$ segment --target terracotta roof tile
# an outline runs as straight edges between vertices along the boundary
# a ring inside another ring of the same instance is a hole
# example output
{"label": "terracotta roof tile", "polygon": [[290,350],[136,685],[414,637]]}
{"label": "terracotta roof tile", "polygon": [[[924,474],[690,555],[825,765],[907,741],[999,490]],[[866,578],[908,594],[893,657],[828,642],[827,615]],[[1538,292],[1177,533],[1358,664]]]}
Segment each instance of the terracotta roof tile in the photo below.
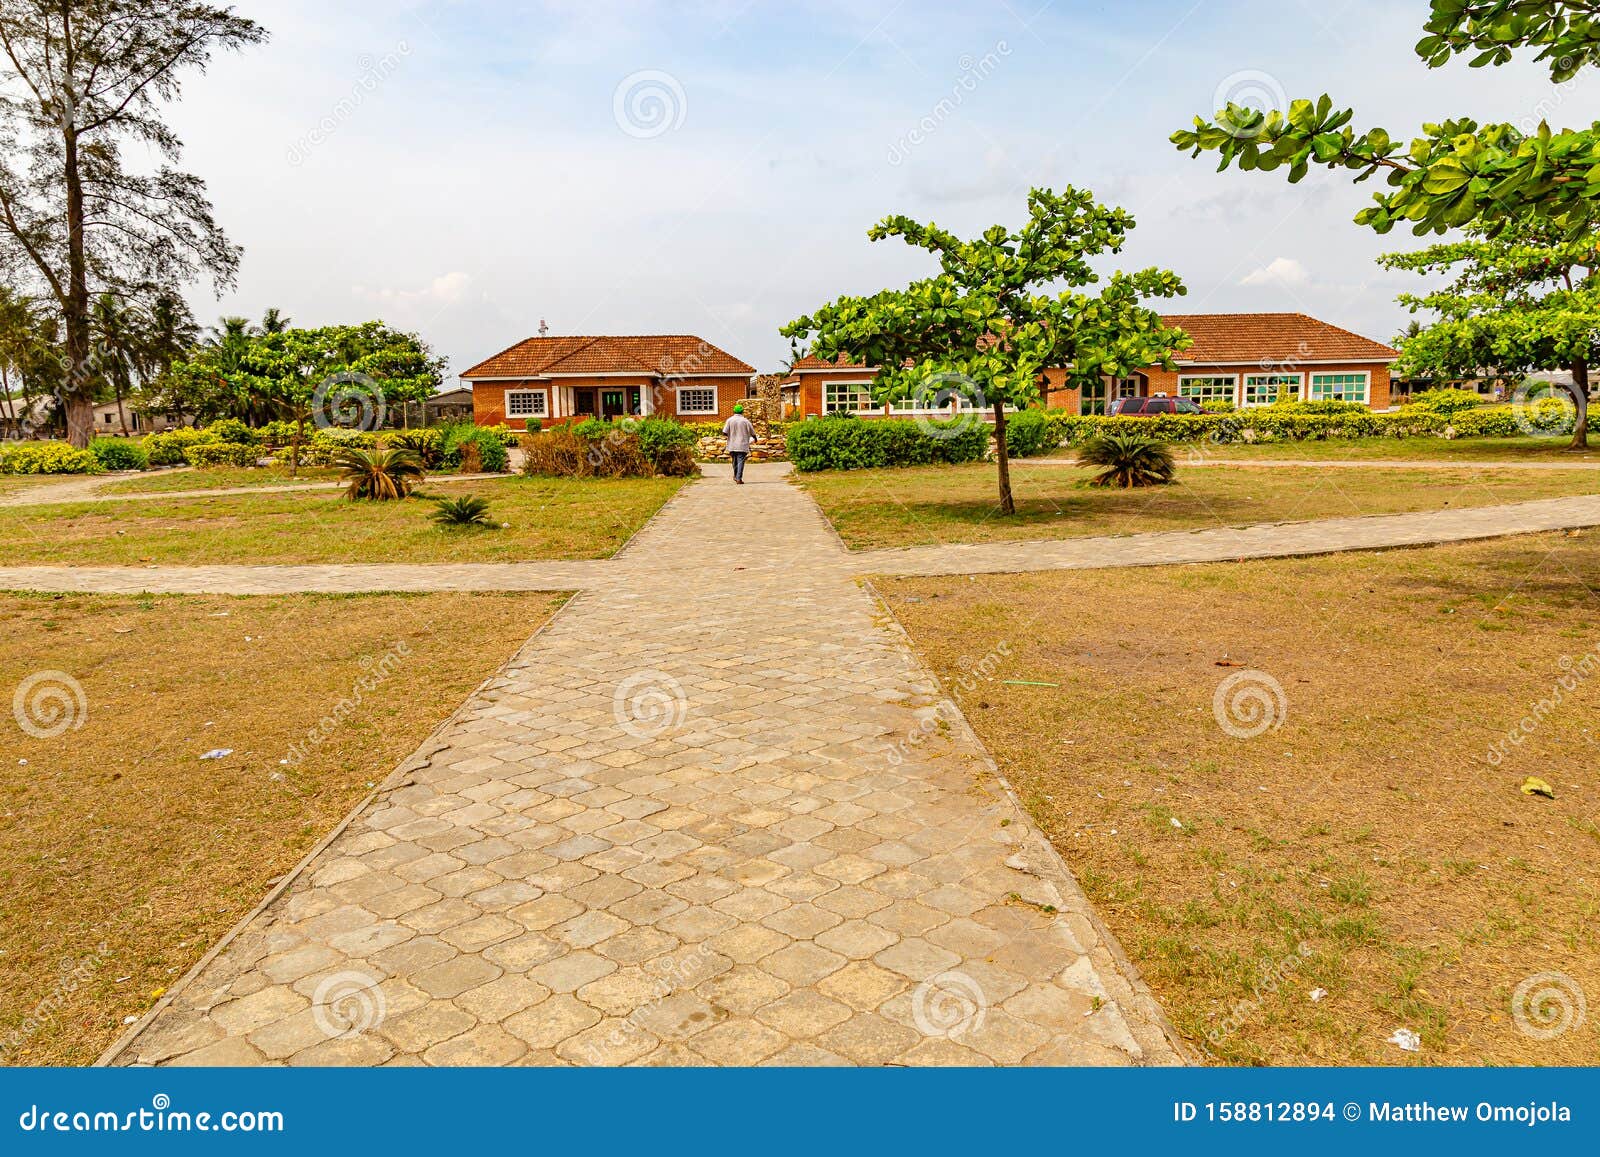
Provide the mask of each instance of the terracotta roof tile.
{"label": "terracotta roof tile", "polygon": [[754,367],[693,335],[597,335],[593,336],[535,337],[526,339],[460,373],[462,379],[534,377],[545,374],[630,373],[657,375],[707,373],[754,374]]}
{"label": "terracotta roof tile", "polygon": [[[1393,348],[1301,313],[1165,314],[1162,319],[1169,327],[1182,328],[1193,340],[1193,345],[1175,359],[1181,363],[1249,364],[1300,361],[1389,361],[1399,356]],[[842,361],[828,363],[809,355],[794,363],[793,370],[864,369],[868,367]]]}
{"label": "terracotta roof tile", "polygon": [[1191,363],[1248,363],[1302,361],[1390,361],[1399,355],[1393,348],[1301,313],[1240,313],[1218,314],[1163,315],[1163,321],[1170,327],[1181,328],[1193,338],[1193,345],[1178,355],[1177,361]]}

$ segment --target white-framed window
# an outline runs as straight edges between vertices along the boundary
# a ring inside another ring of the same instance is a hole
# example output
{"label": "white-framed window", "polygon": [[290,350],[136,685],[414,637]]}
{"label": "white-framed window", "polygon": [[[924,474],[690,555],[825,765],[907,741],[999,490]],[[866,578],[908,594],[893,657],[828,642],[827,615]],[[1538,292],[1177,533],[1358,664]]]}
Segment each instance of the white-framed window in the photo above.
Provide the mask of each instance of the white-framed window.
{"label": "white-framed window", "polygon": [[1265,373],[1246,375],[1244,381],[1243,406],[1248,407],[1268,405],[1281,401],[1298,399],[1302,378],[1299,373]]}
{"label": "white-framed window", "polygon": [[715,387],[677,388],[677,413],[686,415],[699,414],[716,414],[718,410],[717,392]]}
{"label": "white-framed window", "polygon": [[1366,403],[1368,398],[1370,375],[1367,371],[1354,372],[1312,373],[1310,379],[1309,400],[1327,400]]}
{"label": "white-framed window", "polygon": [[871,411],[876,408],[871,397],[869,382],[828,382],[823,385],[823,413]]}
{"label": "white-framed window", "polygon": [[548,416],[548,391],[541,389],[523,389],[519,390],[507,390],[504,395],[505,403],[505,413],[508,418],[542,418]]}
{"label": "white-framed window", "polygon": [[1196,375],[1194,376],[1180,376],[1178,386],[1178,396],[1185,397],[1199,403],[1214,401],[1236,402],[1237,386],[1237,377],[1233,375]]}

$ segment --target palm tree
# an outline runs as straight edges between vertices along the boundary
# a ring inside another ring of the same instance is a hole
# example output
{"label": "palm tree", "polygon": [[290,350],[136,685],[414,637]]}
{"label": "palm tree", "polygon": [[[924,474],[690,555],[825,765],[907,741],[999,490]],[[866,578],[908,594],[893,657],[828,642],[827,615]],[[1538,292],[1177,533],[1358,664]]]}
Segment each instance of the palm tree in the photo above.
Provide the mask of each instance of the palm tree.
{"label": "palm tree", "polygon": [[158,290],[149,308],[142,316],[143,327],[133,353],[140,391],[149,407],[160,405],[169,411],[182,411],[184,407],[163,396],[163,384],[173,365],[187,358],[198,343],[200,330],[185,302],[174,294]]}
{"label": "palm tree", "polygon": [[111,387],[117,404],[119,423],[123,436],[129,435],[125,399],[131,385],[139,325],[136,311],[132,306],[125,307],[113,292],[104,292],[95,299],[91,307],[90,324],[92,357],[91,361],[98,373]]}
{"label": "palm tree", "polygon": [[429,516],[431,520],[443,526],[491,526],[495,524],[489,514],[489,500],[481,496],[470,495],[457,498],[436,498],[437,509]]}
{"label": "palm tree", "polygon": [[281,333],[289,329],[292,323],[292,319],[282,316],[279,307],[268,307],[265,311],[260,325],[257,330],[258,333],[263,334]]}
{"label": "palm tree", "polygon": [[1092,437],[1080,449],[1077,456],[1077,465],[1098,468],[1102,471],[1091,480],[1091,485],[1129,488],[1169,484],[1175,475],[1175,463],[1168,444],[1145,434],[1131,431],[1106,433]]}
{"label": "palm tree", "polygon": [[346,496],[350,499],[394,500],[407,497],[413,488],[424,480],[425,474],[420,456],[414,450],[379,448],[369,451],[354,447],[342,447],[335,453],[335,463],[347,483]]}

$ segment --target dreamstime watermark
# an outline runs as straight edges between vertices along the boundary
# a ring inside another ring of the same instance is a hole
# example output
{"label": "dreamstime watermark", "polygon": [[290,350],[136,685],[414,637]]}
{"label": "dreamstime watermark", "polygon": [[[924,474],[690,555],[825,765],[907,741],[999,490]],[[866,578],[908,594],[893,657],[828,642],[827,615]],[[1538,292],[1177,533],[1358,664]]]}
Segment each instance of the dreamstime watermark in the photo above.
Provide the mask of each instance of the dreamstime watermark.
{"label": "dreamstime watermark", "polygon": [[988,400],[982,387],[970,377],[953,371],[941,371],[924,376],[912,389],[905,406],[896,403],[897,412],[908,411],[923,434],[938,441],[958,438],[973,428],[984,426]]}
{"label": "dreamstime watermark", "polygon": [[382,428],[386,417],[385,395],[382,386],[369,375],[358,372],[343,372],[326,377],[314,389],[310,407],[312,423],[319,429],[353,429],[368,432]]}
{"label": "dreamstime watermark", "polygon": [[652,139],[681,127],[687,115],[687,99],[683,86],[672,73],[651,69],[633,72],[619,82],[613,93],[613,117],[618,127],[629,136],[638,139]]}
{"label": "dreamstime watermark", "polygon": [[1008,640],[1002,640],[988,652],[976,659],[964,654],[956,661],[961,673],[948,680],[952,685],[952,697],[941,699],[930,708],[917,712],[917,722],[904,736],[893,743],[885,752],[885,757],[890,766],[901,766],[915,749],[919,748],[934,735],[955,725],[962,717],[961,703],[967,695],[994,681],[1005,662],[1013,654]]}
{"label": "dreamstime watermark", "polygon": [[1551,383],[1537,380],[1524,380],[1514,388],[1510,402],[1514,421],[1519,431],[1526,436],[1539,437],[1560,436],[1571,432],[1576,414],[1576,405],[1564,389]]}
{"label": "dreamstime watermark", "polygon": [[1237,1002],[1220,1024],[1207,1033],[1207,1039],[1214,1047],[1237,1031],[1260,1009],[1264,999],[1276,994],[1284,980],[1298,970],[1304,961],[1313,955],[1313,950],[1307,942],[1300,942],[1294,952],[1274,962],[1264,963],[1258,970],[1251,996]]}
{"label": "dreamstime watermark", "polygon": [[1531,705],[1528,712],[1488,748],[1486,758],[1491,767],[1498,767],[1506,759],[1510,748],[1517,748],[1559,709],[1566,701],[1567,696],[1600,671],[1600,656],[1593,650],[1575,658],[1570,655],[1561,656],[1557,663],[1561,671],[1548,694]]}
{"label": "dreamstime watermark", "polygon": [[1011,53],[1007,41],[1001,40],[979,59],[965,53],[958,60],[959,75],[953,84],[949,95],[942,98],[890,147],[887,157],[888,164],[899,167],[909,156],[911,151],[930,138],[965,102]]}
{"label": "dreamstime watermark", "polygon": [[[1234,72],[1223,78],[1214,89],[1211,107],[1216,112],[1218,125],[1231,135],[1241,139],[1255,138],[1264,131],[1267,115],[1272,113],[1287,114],[1289,102],[1285,89],[1275,76],[1260,70],[1247,69]],[[1247,123],[1237,122],[1226,114],[1229,106],[1255,110],[1264,115],[1258,120],[1252,116]]]}
{"label": "dreamstime watermark", "polygon": [[912,995],[912,1019],[918,1030],[928,1037],[956,1040],[982,1029],[987,1016],[989,1001],[981,985],[970,974],[957,970],[948,970],[928,978],[918,985]]}
{"label": "dreamstime watermark", "polygon": [[357,1036],[380,1025],[387,1015],[387,1000],[380,986],[381,979],[363,971],[351,969],[331,974],[318,983],[312,996],[312,1013],[314,1022],[325,1035],[333,1039],[344,1039]]}
{"label": "dreamstime watermark", "polygon": [[82,686],[71,674],[52,669],[34,672],[22,680],[15,689],[12,706],[14,720],[22,731],[33,738],[48,740],[83,727],[88,718],[88,699]]}
{"label": "dreamstime watermark", "polygon": [[358,58],[359,76],[348,94],[337,101],[331,110],[320,118],[315,126],[292,143],[285,154],[288,164],[297,167],[303,164],[312,151],[324,143],[363,106],[369,97],[398,70],[411,50],[408,43],[403,40],[379,59],[365,54]]}
{"label": "dreamstime watermark", "polygon": [[649,1032],[649,1019],[675,992],[693,988],[710,974],[708,963],[717,955],[708,943],[702,942],[694,947],[682,961],[671,955],[659,961],[648,962],[643,968],[652,983],[649,997],[618,1022],[601,1038],[587,1040],[582,1046],[593,1066],[609,1066],[624,1062],[635,1050],[634,1042],[640,1034]]}
{"label": "dreamstime watermark", "polygon": [[1230,674],[1221,681],[1214,692],[1212,706],[1215,720],[1225,733],[1237,739],[1251,739],[1281,728],[1287,716],[1288,702],[1284,688],[1269,672],[1248,668]]}
{"label": "dreamstime watermark", "polygon": [[1535,1040],[1548,1041],[1582,1027],[1586,1020],[1587,1004],[1584,990],[1575,979],[1563,972],[1545,972],[1529,976],[1518,984],[1511,998],[1512,1019],[1521,1033]]}
{"label": "dreamstime watermark", "polygon": [[947,698],[939,701],[925,712],[918,712],[918,721],[905,736],[890,746],[884,755],[891,766],[901,766],[912,751],[922,746],[931,736],[954,725],[955,721],[961,718],[961,710],[954,700]]}
{"label": "dreamstime watermark", "polygon": [[92,954],[76,959],[67,956],[59,962],[57,978],[49,993],[38,1002],[23,1018],[20,1024],[0,1037],[0,1061],[10,1057],[45,1026],[55,1021],[61,1009],[79,988],[90,981],[103,965],[108,952],[107,943],[101,942]]}
{"label": "dreamstime watermark", "polygon": [[640,739],[653,739],[682,726],[687,718],[689,706],[686,692],[681,682],[667,673],[652,668],[633,673],[618,683],[613,696],[613,711],[615,722],[627,734]]}
{"label": "dreamstime watermark", "polygon": [[303,738],[290,746],[284,761],[292,765],[298,764],[360,710],[368,695],[393,677],[413,652],[407,642],[399,639],[381,657],[363,656],[359,662],[362,672],[353,682],[348,694],[340,698],[318,722],[306,731]]}
{"label": "dreamstime watermark", "polygon": [[[1536,133],[1541,125],[1546,123],[1566,105],[1567,98],[1592,78],[1592,70],[1584,69],[1578,71],[1568,80],[1554,84],[1547,95],[1534,103],[1529,113],[1516,121],[1515,126],[1522,135],[1529,136]],[[1576,62],[1572,56],[1562,56],[1554,62],[1553,69],[1560,71],[1571,69]]]}

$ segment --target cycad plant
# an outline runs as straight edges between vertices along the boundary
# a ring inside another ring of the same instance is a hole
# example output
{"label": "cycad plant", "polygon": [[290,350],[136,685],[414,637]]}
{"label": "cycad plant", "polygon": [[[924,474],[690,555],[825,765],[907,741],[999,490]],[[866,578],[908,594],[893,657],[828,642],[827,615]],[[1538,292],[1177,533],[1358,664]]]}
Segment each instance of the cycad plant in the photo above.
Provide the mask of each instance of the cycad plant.
{"label": "cycad plant", "polygon": [[1091,485],[1128,488],[1170,484],[1175,476],[1175,463],[1168,444],[1146,434],[1128,431],[1103,433],[1090,438],[1078,451],[1077,464],[1101,470],[1091,481]]}
{"label": "cycad plant", "polygon": [[349,499],[392,500],[404,498],[425,478],[425,471],[420,457],[414,450],[378,448],[369,451],[356,447],[340,447],[335,454],[335,463],[347,485],[346,495]]}
{"label": "cycad plant", "polygon": [[471,495],[453,499],[441,498],[436,500],[436,509],[429,518],[443,526],[490,526],[494,523],[489,514],[489,501],[483,497]]}

